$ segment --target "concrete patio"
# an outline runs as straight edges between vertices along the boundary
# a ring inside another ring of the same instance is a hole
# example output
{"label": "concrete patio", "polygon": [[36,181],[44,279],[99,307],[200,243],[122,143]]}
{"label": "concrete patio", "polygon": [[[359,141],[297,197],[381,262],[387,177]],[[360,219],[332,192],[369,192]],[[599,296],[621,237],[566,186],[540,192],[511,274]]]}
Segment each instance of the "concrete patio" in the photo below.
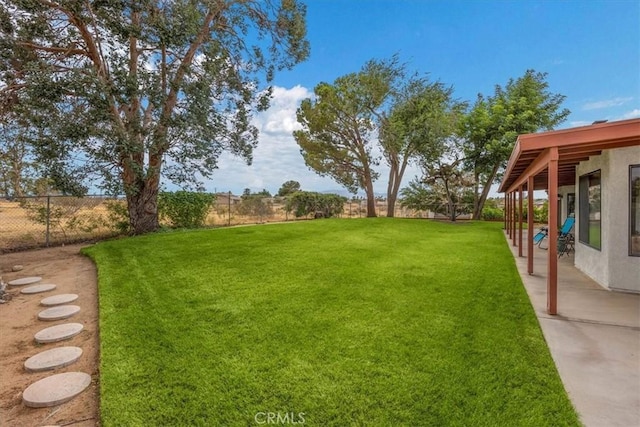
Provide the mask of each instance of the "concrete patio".
{"label": "concrete patio", "polygon": [[526,229],[523,238],[523,257],[518,257],[518,249],[507,236],[508,243],[514,255],[517,267],[564,385],[584,425],[588,427],[640,426],[640,295],[614,292],[605,289],[574,267],[572,256],[561,257],[558,264],[558,315],[548,315],[546,310],[547,264],[547,252],[534,246],[534,275],[527,274]]}

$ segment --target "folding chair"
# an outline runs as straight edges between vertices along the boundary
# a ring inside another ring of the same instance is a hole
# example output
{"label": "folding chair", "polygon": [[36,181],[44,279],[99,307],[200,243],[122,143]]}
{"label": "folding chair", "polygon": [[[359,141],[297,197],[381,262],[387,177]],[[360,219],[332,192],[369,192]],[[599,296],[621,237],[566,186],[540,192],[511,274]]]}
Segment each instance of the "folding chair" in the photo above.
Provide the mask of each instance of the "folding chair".
{"label": "folding chair", "polygon": [[[570,253],[573,249],[574,245],[573,235],[570,233],[575,223],[575,219],[573,216],[569,216],[565,221],[558,233],[558,252],[559,256]],[[541,227],[540,231],[534,236],[533,241],[540,249],[548,249],[541,246],[542,242],[548,235],[548,227]]]}
{"label": "folding chair", "polygon": [[546,248],[542,248],[541,246],[542,242],[548,235],[548,228],[544,227],[542,227],[538,233],[533,237],[533,243],[542,249],[548,249]]}
{"label": "folding chair", "polygon": [[570,233],[575,223],[575,219],[572,215],[565,220],[565,222],[562,227],[558,233],[558,257],[561,257],[563,255],[569,255],[574,249],[574,236]]}

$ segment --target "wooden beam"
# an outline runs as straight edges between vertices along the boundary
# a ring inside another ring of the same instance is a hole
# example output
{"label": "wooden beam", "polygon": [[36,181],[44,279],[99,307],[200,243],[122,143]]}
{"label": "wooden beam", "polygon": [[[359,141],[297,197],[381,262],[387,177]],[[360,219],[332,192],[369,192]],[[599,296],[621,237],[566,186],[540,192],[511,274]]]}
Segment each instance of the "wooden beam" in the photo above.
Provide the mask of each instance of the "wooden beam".
{"label": "wooden beam", "polygon": [[[516,190],[517,188],[525,183],[530,175],[536,175],[548,167],[548,165],[550,158],[550,153],[551,149],[550,148],[543,150],[540,154],[527,168],[509,187],[506,191],[511,192]],[[555,148],[557,154],[557,147],[553,147]]]}
{"label": "wooden beam", "polygon": [[549,208],[548,228],[549,232],[548,239],[548,258],[547,281],[547,311],[549,315],[557,315],[557,287],[558,239],[558,211],[557,207],[558,191],[558,148],[553,146],[550,150],[550,154],[548,170],[548,186]]}
{"label": "wooden beam", "polygon": [[528,226],[527,249],[527,270],[530,275],[534,273],[534,246],[533,242],[534,234],[534,214],[533,210],[534,206],[534,176],[529,176],[527,184],[528,198],[528,209],[527,222]]}
{"label": "wooden beam", "polygon": [[512,192],[512,245],[516,247],[516,196],[516,192]]}
{"label": "wooden beam", "polygon": [[523,257],[523,216],[523,187],[521,186],[518,191],[518,256]]}

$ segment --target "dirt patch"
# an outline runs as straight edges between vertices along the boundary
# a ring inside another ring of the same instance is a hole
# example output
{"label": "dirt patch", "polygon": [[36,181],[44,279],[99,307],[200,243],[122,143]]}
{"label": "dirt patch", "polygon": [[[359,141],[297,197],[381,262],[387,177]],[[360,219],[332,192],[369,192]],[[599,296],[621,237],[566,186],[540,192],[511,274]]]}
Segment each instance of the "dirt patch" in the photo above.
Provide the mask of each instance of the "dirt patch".
{"label": "dirt patch", "polygon": [[[97,279],[95,265],[88,259],[78,253],[83,244],[0,255],[0,275],[5,282],[18,278],[30,276],[42,276],[42,284],[53,283],[58,286],[55,290],[39,294],[25,295],[20,293],[21,287],[9,287],[11,301],[0,305],[0,399],[0,426],[32,426],[55,425],[92,426],[99,425],[98,410],[99,406],[98,367],[99,349]],[[66,403],[50,408],[29,408],[22,404],[22,392],[31,384],[54,373],[72,371],[86,372],[92,376],[92,385],[77,397]],[[23,367],[25,360],[41,351],[56,347],[70,345],[84,349],[81,358],[75,364],[53,371],[29,374]],[[45,297],[63,293],[74,293],[80,296],[73,304],[81,306],[81,312],[67,320],[45,322],[37,319],[37,313],[46,308],[38,304]],[[33,336],[44,328],[68,322],[84,324],[83,332],[69,340],[56,343],[37,344]],[[11,272],[13,265],[24,265],[24,270],[17,272]]]}

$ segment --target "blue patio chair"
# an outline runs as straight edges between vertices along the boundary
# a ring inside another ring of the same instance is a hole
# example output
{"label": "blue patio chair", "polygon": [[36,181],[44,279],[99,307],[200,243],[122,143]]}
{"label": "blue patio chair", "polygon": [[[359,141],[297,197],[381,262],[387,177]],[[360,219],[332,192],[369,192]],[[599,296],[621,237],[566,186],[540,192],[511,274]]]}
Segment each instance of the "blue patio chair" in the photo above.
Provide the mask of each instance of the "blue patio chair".
{"label": "blue patio chair", "polygon": [[569,255],[574,249],[574,237],[571,231],[575,223],[575,219],[572,215],[565,220],[565,222],[562,227],[558,233],[558,257],[561,257],[563,255]]}
{"label": "blue patio chair", "polygon": [[[559,256],[569,253],[573,248],[573,236],[571,232],[575,223],[575,219],[572,214],[571,216],[567,217],[564,223],[558,233],[558,250]],[[533,241],[539,248],[546,250],[548,248],[543,248],[541,245],[544,240],[548,235],[548,227],[541,227],[540,231],[534,236]]]}
{"label": "blue patio chair", "polygon": [[547,249],[541,247],[542,242],[548,235],[548,230],[546,227],[542,227],[538,233],[534,236],[533,241],[534,245],[536,245],[540,248],[543,249]]}

